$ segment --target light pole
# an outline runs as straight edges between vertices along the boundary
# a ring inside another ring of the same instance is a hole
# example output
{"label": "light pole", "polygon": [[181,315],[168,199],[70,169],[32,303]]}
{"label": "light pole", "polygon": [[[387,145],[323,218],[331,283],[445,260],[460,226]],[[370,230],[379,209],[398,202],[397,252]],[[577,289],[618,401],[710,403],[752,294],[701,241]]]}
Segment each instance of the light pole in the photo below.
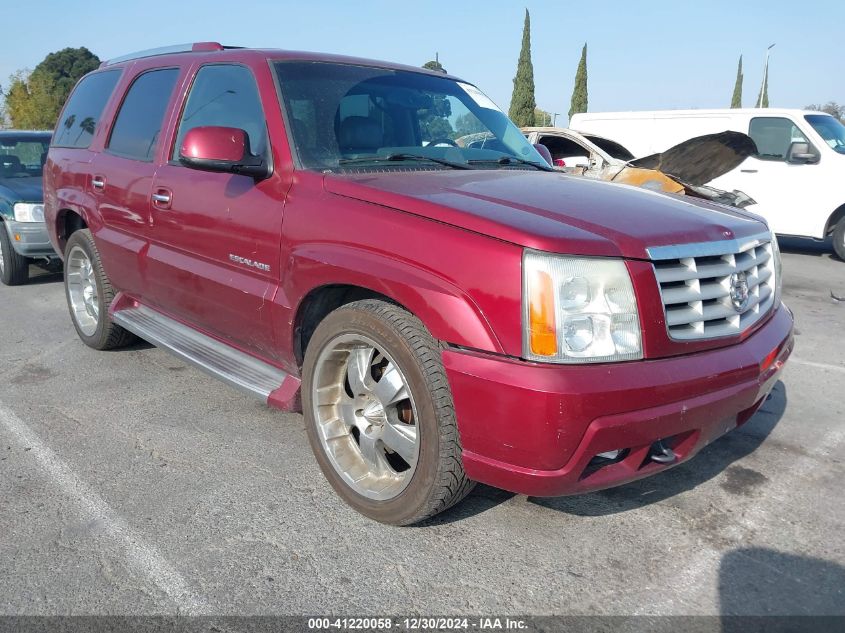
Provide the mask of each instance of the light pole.
{"label": "light pole", "polygon": [[556,121],[556,117],[560,114],[558,113],[552,113],[553,119],[552,123],[552,127],[555,127]]}
{"label": "light pole", "polygon": [[761,84],[761,88],[758,97],[758,101],[756,107],[761,108],[762,106],[764,91],[766,91],[768,71],[769,60],[770,50],[777,44],[773,44],[766,49],[763,80]]}

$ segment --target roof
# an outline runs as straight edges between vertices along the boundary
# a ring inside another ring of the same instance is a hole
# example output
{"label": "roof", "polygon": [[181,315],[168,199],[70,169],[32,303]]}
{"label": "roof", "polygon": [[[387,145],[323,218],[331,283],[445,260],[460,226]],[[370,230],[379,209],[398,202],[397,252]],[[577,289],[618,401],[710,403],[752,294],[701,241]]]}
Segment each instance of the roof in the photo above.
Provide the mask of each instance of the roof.
{"label": "roof", "polygon": [[51,130],[31,130],[9,129],[0,129],[0,135],[30,136],[36,137],[37,136],[48,135],[52,135],[53,131]]}
{"label": "roof", "polygon": [[212,60],[236,60],[241,61],[274,59],[272,60],[326,62],[333,63],[359,65],[420,73],[462,81],[457,77],[421,67],[370,59],[316,52],[282,50],[269,48],[253,49],[222,45],[215,42],[196,42],[198,43],[171,46],[141,51],[109,60],[100,65],[100,69],[125,66],[137,61],[146,61],[154,58],[157,65],[171,64],[186,56]]}

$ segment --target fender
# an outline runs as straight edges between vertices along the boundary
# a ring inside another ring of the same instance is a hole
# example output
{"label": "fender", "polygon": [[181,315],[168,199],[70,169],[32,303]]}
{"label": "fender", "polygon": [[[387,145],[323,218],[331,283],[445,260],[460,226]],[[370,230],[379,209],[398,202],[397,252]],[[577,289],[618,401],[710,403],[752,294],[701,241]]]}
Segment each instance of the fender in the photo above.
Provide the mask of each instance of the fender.
{"label": "fender", "polygon": [[[305,297],[316,288],[333,285],[348,285],[361,287],[387,296],[403,306],[418,317],[436,339],[456,345],[497,353],[504,353],[502,345],[479,306],[468,294],[451,282],[429,270],[424,270],[411,262],[352,246],[339,244],[304,244],[293,250],[282,294],[295,299],[284,340],[293,341],[294,320]],[[308,285],[300,285],[303,280],[307,280]]]}

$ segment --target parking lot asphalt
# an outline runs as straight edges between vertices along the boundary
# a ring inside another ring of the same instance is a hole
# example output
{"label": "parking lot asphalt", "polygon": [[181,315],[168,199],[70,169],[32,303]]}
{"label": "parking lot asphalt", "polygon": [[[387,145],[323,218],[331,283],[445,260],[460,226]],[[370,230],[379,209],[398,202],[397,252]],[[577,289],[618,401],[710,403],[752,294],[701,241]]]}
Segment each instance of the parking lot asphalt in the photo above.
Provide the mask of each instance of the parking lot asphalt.
{"label": "parking lot asphalt", "polygon": [[619,488],[578,497],[535,500],[480,485],[463,504],[421,527],[395,528],[373,523],[345,506],[323,478],[310,451],[300,414],[280,414],[247,398],[163,352],[144,344],[114,352],[94,352],[78,341],[67,312],[60,276],[42,274],[29,286],[0,289],[0,614],[439,614],[845,614],[845,466],[845,305],[830,296],[845,297],[845,264],[816,247],[784,241],[784,298],[796,316],[796,349],[771,398],[749,423],[712,444],[688,463],[654,477]]}

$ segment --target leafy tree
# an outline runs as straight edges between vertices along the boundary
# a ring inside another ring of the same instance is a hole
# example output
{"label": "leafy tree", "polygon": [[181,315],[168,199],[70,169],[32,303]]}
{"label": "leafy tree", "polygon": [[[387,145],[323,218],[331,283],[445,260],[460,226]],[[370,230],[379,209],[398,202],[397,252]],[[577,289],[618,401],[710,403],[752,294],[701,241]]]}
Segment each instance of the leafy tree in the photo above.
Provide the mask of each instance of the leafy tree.
{"label": "leafy tree", "polygon": [[742,59],[742,55],[740,55],[738,65],[736,79],[730,108],[741,108],[743,78]]}
{"label": "leafy tree", "polygon": [[534,78],[531,57],[530,28],[530,15],[526,8],[521,50],[519,57],[516,75],[513,81],[514,86],[509,111],[509,118],[518,126],[531,126],[534,122],[534,111],[536,107]]}
{"label": "leafy tree", "polygon": [[50,54],[29,73],[21,71],[12,76],[5,100],[6,109],[13,126],[20,128],[50,128],[54,126],[60,110],[73,87],[80,77],[99,66],[100,60],[85,47],[75,49],[68,48]]}
{"label": "leafy tree", "polygon": [[446,70],[439,61],[439,55],[436,54],[436,59],[427,62],[421,67],[431,70],[447,74]]}
{"label": "leafy tree", "polygon": [[568,116],[571,119],[574,114],[579,113],[586,112],[588,107],[588,93],[587,82],[588,78],[587,71],[587,44],[585,43],[582,49],[581,57],[577,68],[574,87],[571,100],[571,105]]}
{"label": "leafy tree", "polygon": [[550,113],[539,108],[535,108],[534,115],[534,121],[533,125],[537,127],[546,127],[552,125],[552,116]]}
{"label": "leafy tree", "polygon": [[824,112],[833,116],[845,123],[845,105],[841,105],[836,102],[830,101],[825,104],[811,104],[805,107],[806,110],[811,110]]}

